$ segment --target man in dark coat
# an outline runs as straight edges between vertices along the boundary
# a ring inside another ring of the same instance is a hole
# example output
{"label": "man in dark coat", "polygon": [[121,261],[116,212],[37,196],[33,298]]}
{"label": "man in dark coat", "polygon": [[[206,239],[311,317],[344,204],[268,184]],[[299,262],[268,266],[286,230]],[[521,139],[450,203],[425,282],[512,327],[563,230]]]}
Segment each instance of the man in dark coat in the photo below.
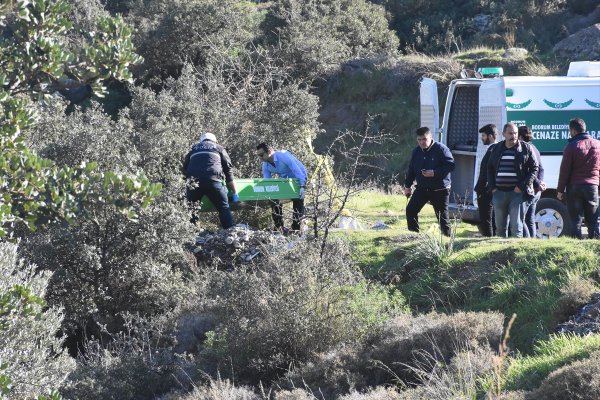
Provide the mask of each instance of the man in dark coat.
{"label": "man in dark coat", "polygon": [[[427,202],[431,203],[443,234],[449,237],[451,232],[448,208],[450,189],[451,184],[450,173],[454,170],[455,164],[453,157],[449,148],[442,144],[433,140],[432,134],[428,127],[421,127],[416,130],[416,134],[418,145],[412,152],[411,158],[405,180],[405,187],[404,192],[407,197],[411,196],[406,209],[407,226],[410,231],[419,232],[418,214]],[[413,193],[412,186],[416,180],[416,187]]]}
{"label": "man in dark coat", "polygon": [[573,231],[566,234],[582,239],[581,225],[583,216],[585,219],[589,238],[599,238],[597,218],[598,200],[598,188],[600,181],[600,141],[593,138],[586,131],[586,122],[580,118],[575,118],[570,121],[569,126],[571,138],[564,150],[560,168],[559,180],[557,187],[557,196],[559,200],[563,200],[566,191],[566,201],[569,214],[572,224]]}
{"label": "man in dark coat", "polygon": [[[226,184],[233,194],[232,198],[233,202],[239,202],[239,196],[237,195],[232,173],[232,164],[229,156],[223,146],[219,145],[215,135],[207,132],[202,134],[199,143],[195,144],[185,157],[182,171],[188,180],[186,195],[189,202],[200,202],[203,196],[207,196],[219,213],[220,225],[225,229],[233,226],[233,220],[230,209],[227,194],[227,189],[221,180],[225,179]],[[191,218],[194,223],[199,219],[194,211]]]}
{"label": "man in dark coat", "polygon": [[533,138],[532,129],[525,125],[518,127],[518,131],[519,139],[530,144],[534,155],[538,164],[538,171],[533,183],[535,192],[533,196],[525,196],[523,226],[523,237],[535,238],[537,235],[537,228],[535,218],[536,207],[542,193],[546,188],[544,181],[544,169],[541,160],[541,155],[539,151],[532,142]]}
{"label": "man in dark coat", "polygon": [[489,146],[487,151],[481,161],[479,174],[477,182],[475,186],[475,190],[477,197],[477,203],[480,219],[480,230],[483,236],[490,237],[495,235],[495,224],[493,212],[492,194],[487,185],[487,167],[491,151],[496,143],[497,133],[497,127],[493,124],[488,124],[479,129],[482,143]]}
{"label": "man in dark coat", "polygon": [[510,218],[510,233],[512,237],[523,237],[523,225],[524,195],[532,196],[534,192],[533,183],[538,170],[538,165],[530,145],[518,139],[518,131],[516,125],[512,123],[504,125],[503,134],[505,140],[495,145],[491,151],[487,167],[488,187],[492,191],[496,228],[496,234],[503,237],[507,237],[507,219]]}

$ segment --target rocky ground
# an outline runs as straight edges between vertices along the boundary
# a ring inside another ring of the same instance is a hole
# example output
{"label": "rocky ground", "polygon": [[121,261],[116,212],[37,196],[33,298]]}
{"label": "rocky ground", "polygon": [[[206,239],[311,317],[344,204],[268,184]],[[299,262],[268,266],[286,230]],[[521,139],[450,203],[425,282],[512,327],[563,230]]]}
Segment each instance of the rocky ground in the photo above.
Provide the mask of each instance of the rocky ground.
{"label": "rocky ground", "polygon": [[591,302],[582,306],[575,315],[571,316],[567,322],[559,324],[556,330],[559,333],[571,333],[579,335],[587,335],[600,332],[600,293],[594,294]]}
{"label": "rocky ground", "polygon": [[240,264],[249,264],[257,261],[260,257],[283,248],[287,248],[292,245],[295,241],[300,240],[300,237],[293,235],[285,237],[282,233],[265,230],[254,230],[247,225],[239,224],[231,228],[219,230],[215,232],[204,230],[200,232],[197,237],[193,252],[199,263],[217,265],[221,268],[228,269]]}

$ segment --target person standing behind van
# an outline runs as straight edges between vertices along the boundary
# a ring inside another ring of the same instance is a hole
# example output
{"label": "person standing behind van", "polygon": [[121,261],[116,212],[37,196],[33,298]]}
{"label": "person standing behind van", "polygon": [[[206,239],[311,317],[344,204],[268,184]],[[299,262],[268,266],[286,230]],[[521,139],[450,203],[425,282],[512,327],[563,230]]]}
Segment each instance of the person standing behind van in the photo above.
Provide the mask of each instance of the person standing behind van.
{"label": "person standing behind van", "polygon": [[[448,207],[451,182],[450,173],[454,170],[455,164],[453,157],[449,148],[442,144],[433,140],[432,134],[428,127],[420,127],[416,131],[418,145],[412,152],[411,158],[406,176],[404,193],[407,197],[411,196],[406,208],[407,225],[410,231],[419,232],[418,214],[427,202],[431,202],[442,233],[449,237],[451,232]],[[417,184],[413,194],[412,185],[415,180]]]}
{"label": "person standing behind van", "polygon": [[534,195],[533,182],[538,170],[538,165],[529,144],[519,141],[517,128],[515,124],[509,123],[504,126],[503,133],[505,140],[495,145],[490,154],[487,171],[489,188],[493,193],[493,203],[495,215],[496,234],[507,237],[507,217],[510,217],[510,232],[512,237],[523,237],[523,210],[524,194]]}
{"label": "person standing behind van", "polygon": [[580,118],[574,118],[568,123],[571,137],[563,152],[557,189],[557,196],[559,200],[564,200],[566,191],[566,202],[568,211],[572,224],[572,231],[566,233],[573,237],[582,238],[581,226],[583,216],[585,219],[589,238],[599,238],[597,218],[598,202],[598,187],[600,183],[600,141],[593,138],[586,131],[586,122]]}
{"label": "person standing behind van", "polygon": [[479,129],[483,145],[489,145],[488,149],[481,162],[479,174],[477,182],[475,186],[475,191],[477,195],[477,202],[480,220],[480,230],[483,236],[490,237],[495,235],[495,225],[491,191],[488,190],[487,179],[487,167],[491,151],[496,143],[497,133],[497,127],[493,124],[488,124]]}
{"label": "person standing behind van", "polygon": [[519,139],[524,142],[529,143],[538,164],[538,171],[533,183],[535,193],[533,196],[525,195],[523,229],[523,237],[536,238],[536,227],[535,216],[536,206],[541,196],[541,194],[546,188],[544,181],[544,169],[541,160],[541,155],[539,151],[532,142],[533,138],[532,130],[528,126],[524,125],[518,128]]}

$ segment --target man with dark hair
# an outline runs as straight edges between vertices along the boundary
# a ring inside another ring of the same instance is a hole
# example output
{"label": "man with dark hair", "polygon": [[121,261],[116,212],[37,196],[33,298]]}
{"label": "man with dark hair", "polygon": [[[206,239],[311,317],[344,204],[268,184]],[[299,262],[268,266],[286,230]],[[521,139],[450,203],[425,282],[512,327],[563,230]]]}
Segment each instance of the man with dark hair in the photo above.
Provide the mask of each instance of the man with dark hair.
{"label": "man with dark hair", "polygon": [[[410,231],[419,232],[418,214],[427,202],[431,202],[442,233],[449,237],[451,232],[448,208],[451,181],[450,174],[454,169],[455,165],[451,151],[444,145],[433,140],[432,134],[428,127],[420,127],[415,131],[418,145],[412,152],[411,158],[405,180],[405,187],[404,192],[407,197],[411,196],[406,208],[407,225]],[[412,186],[416,180],[416,188],[413,193]]]}
{"label": "man with dark hair", "polygon": [[[223,178],[233,194],[232,199],[234,203],[239,201],[232,173],[232,164],[229,156],[224,148],[217,143],[216,136],[212,133],[206,132],[201,135],[199,143],[195,144],[187,154],[184,161],[182,171],[188,180],[186,191],[187,200],[191,202],[200,202],[203,196],[207,196],[219,213],[220,225],[225,229],[234,225],[229,205],[226,188],[222,182]],[[195,223],[198,219],[197,214],[193,210],[191,223]]]}
{"label": "man with dark hair", "polygon": [[[298,178],[300,187],[299,198],[292,200],[293,210],[292,231],[299,231],[301,222],[304,212],[304,199],[305,187],[307,180],[306,167],[288,151],[277,151],[265,143],[261,143],[256,146],[256,153],[262,162],[262,174],[264,178],[271,178],[273,174],[283,178]],[[272,217],[275,225],[275,229],[285,231],[283,217],[283,208],[279,200],[272,200]]]}
{"label": "man with dark hair", "polygon": [[493,212],[492,195],[487,185],[487,167],[491,151],[496,143],[497,133],[497,127],[493,124],[488,124],[479,129],[480,136],[483,144],[489,146],[486,153],[482,159],[480,166],[479,174],[477,182],[475,186],[475,191],[477,195],[477,202],[480,219],[480,230],[483,236],[490,237],[495,235],[495,224]]}
{"label": "man with dark hair", "polygon": [[537,236],[535,217],[536,206],[540,198],[542,193],[546,188],[544,181],[544,169],[541,160],[541,155],[539,151],[532,142],[533,138],[532,130],[528,126],[524,125],[518,128],[519,139],[525,143],[529,143],[538,164],[538,171],[533,181],[534,192],[533,196],[528,195],[524,195],[525,199],[524,204],[523,229],[523,237],[534,238]]}
{"label": "man with dark hair", "polygon": [[598,204],[598,187],[600,183],[600,141],[593,138],[586,131],[586,123],[580,118],[574,118],[569,123],[570,139],[563,152],[557,189],[557,196],[559,200],[564,200],[566,191],[566,202],[573,230],[567,235],[581,239],[582,235],[581,228],[583,216],[585,218],[589,238],[600,238],[600,232],[598,232],[597,214]]}
{"label": "man with dark hair", "polygon": [[516,124],[508,123],[503,127],[503,135],[505,140],[495,145],[491,151],[488,163],[487,171],[488,187],[492,190],[496,229],[496,234],[507,237],[507,218],[510,217],[510,232],[512,237],[523,237],[523,210],[524,194],[534,195],[533,182],[537,174],[538,166],[530,145],[519,140]]}

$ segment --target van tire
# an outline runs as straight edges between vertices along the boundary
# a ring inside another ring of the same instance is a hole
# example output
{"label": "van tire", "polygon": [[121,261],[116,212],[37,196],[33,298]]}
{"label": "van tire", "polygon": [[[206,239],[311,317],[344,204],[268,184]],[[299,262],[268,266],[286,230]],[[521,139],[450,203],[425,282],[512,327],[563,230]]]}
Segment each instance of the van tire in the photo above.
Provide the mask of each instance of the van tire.
{"label": "van tire", "polygon": [[542,198],[537,202],[535,218],[537,226],[537,237],[547,239],[547,238],[564,236],[571,231],[571,222],[568,215],[568,211],[566,205],[557,199],[551,198]]}

